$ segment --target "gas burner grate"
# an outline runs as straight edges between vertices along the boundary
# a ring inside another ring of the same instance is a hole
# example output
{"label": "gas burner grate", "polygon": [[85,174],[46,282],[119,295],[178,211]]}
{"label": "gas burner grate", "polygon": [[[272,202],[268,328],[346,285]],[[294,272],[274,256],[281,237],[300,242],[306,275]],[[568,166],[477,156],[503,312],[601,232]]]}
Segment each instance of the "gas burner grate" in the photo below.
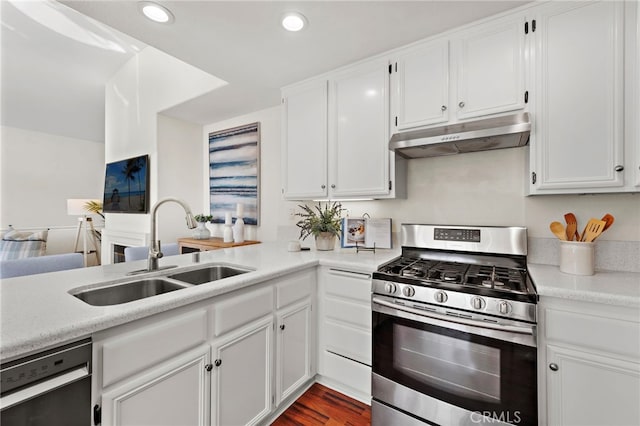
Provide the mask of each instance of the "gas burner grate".
{"label": "gas burner grate", "polygon": [[521,291],[525,291],[525,279],[522,271],[517,269],[501,267],[480,265],[470,265],[464,285],[477,286],[492,288],[497,288],[502,290]]}
{"label": "gas burner grate", "polygon": [[427,278],[434,281],[456,284],[462,284],[468,265],[454,262],[440,262],[430,269]]}

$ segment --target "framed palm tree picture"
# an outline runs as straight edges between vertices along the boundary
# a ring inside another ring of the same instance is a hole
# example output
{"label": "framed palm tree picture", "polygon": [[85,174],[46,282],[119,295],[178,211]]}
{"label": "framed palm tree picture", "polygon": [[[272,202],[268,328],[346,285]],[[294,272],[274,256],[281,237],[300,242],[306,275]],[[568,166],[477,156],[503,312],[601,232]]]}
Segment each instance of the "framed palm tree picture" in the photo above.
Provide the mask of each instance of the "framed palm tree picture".
{"label": "framed palm tree picture", "polygon": [[240,213],[245,224],[252,225],[258,225],[259,219],[259,180],[260,122],[250,124],[210,133],[208,138],[209,168],[210,213],[213,217],[212,223],[224,223],[226,213],[230,212],[235,221]]}
{"label": "framed palm tree picture", "polygon": [[130,158],[114,162],[107,163],[106,167],[104,192],[103,201],[103,212],[108,213],[148,213],[149,209],[149,155],[143,155],[136,157]]}

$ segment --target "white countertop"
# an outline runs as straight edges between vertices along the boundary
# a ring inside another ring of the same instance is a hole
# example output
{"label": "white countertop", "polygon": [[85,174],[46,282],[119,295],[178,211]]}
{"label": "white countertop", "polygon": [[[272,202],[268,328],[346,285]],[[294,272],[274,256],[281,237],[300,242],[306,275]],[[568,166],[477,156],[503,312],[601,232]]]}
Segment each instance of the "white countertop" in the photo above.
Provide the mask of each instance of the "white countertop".
{"label": "white countertop", "polygon": [[555,297],[587,302],[606,304],[640,309],[640,273],[609,271],[596,271],[594,275],[588,276],[571,275],[560,271],[558,266],[535,264],[528,264],[528,270],[540,297]]}
{"label": "white countertop", "polygon": [[[144,277],[174,273],[177,269],[132,277],[125,276],[128,272],[146,267],[146,260],[21,277],[2,280],[0,291],[0,357],[3,361],[21,356],[71,340],[88,336],[96,332],[148,316],[209,298],[221,294],[306,268],[322,265],[362,272],[373,272],[383,263],[400,255],[400,249],[356,253],[354,249],[340,249],[324,252],[315,251],[287,252],[287,243],[264,243],[260,244],[200,253],[200,265],[210,262],[220,262],[252,268],[256,271],[218,281],[175,291],[119,305],[105,306],[91,306],[68,293],[72,288],[97,286],[125,278],[138,279]],[[159,260],[159,266],[176,265],[181,268],[195,267],[191,254],[165,257]]]}

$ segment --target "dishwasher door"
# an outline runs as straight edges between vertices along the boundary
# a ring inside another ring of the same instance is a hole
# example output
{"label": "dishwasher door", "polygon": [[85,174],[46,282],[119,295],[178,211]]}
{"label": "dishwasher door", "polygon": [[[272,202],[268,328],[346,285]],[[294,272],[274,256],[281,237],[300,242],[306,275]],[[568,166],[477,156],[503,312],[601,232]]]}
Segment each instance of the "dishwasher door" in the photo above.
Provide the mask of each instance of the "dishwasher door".
{"label": "dishwasher door", "polygon": [[42,426],[46,425],[87,426],[91,424],[91,339],[77,342],[4,364],[0,368],[0,423],[4,426]]}

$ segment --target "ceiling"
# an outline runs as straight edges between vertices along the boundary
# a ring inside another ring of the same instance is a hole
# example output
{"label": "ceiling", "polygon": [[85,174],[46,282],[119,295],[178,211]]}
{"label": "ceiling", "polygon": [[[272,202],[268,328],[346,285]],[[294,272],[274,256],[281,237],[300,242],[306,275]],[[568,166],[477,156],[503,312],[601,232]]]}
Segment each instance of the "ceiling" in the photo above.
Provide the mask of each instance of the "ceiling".
{"label": "ceiling", "polygon": [[[166,115],[201,124],[207,124],[277,105],[281,87],[353,62],[521,5],[530,1],[296,1],[157,1],[173,12],[176,21],[167,26],[146,20],[139,12],[136,1],[63,0],[62,4],[51,1],[23,2],[19,0],[2,0],[2,124],[92,140],[104,141],[104,82],[133,55],[147,44],[228,82],[224,87],[165,111]],[[17,7],[18,2],[47,4],[78,26],[85,25],[86,34],[102,41],[100,46],[91,46],[55,32],[41,24],[50,17],[39,14],[30,18]],[[299,33],[285,32],[278,23],[282,14],[291,10],[301,12],[309,21],[309,26]]]}

